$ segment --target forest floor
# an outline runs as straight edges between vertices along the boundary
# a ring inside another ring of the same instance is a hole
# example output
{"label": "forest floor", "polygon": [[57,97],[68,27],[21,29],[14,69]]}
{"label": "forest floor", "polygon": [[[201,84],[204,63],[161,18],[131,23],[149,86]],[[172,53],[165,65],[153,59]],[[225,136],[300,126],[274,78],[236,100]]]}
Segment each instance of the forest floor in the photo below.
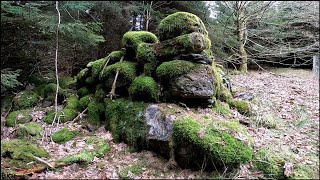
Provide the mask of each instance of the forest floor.
{"label": "forest floor", "polygon": [[[254,139],[254,148],[255,152],[264,147],[272,147],[274,152],[282,152],[289,149],[295,152],[295,158],[290,161],[286,162],[285,173],[290,175],[294,166],[298,164],[304,164],[312,169],[312,171],[319,172],[319,79],[315,78],[310,70],[279,68],[267,72],[263,71],[251,71],[245,75],[231,75],[230,79],[235,96],[240,96],[244,92],[253,96],[255,98],[250,103],[255,114],[248,117],[240,114],[233,110],[233,114],[236,118],[245,122],[249,122],[248,131]],[[193,171],[176,167],[172,169],[168,167],[167,160],[150,151],[130,152],[126,144],[122,143],[113,143],[111,134],[102,127],[94,132],[89,132],[83,125],[84,120],[80,120],[74,123],[64,123],[52,129],[59,129],[65,127],[82,131],[85,135],[79,136],[68,142],[62,145],[52,142],[48,139],[39,140],[40,145],[50,152],[53,157],[47,161],[60,158],[67,155],[77,153],[87,145],[83,142],[87,136],[96,136],[106,140],[109,144],[111,148],[110,152],[105,156],[101,158],[95,158],[91,164],[74,164],[53,170],[49,170],[39,173],[35,173],[30,177],[34,179],[98,179],[115,178],[115,179],[127,177],[135,179],[153,179],[157,178],[166,179],[213,178],[255,178],[262,177],[263,173],[252,169],[252,163],[243,164],[237,169],[231,171],[228,169],[223,173],[211,172]],[[11,138],[13,128],[6,128],[6,134],[2,135],[1,140]],[[35,121],[40,122],[45,113],[39,111],[37,115],[35,111]],[[47,131],[51,128],[51,126],[41,122]]]}

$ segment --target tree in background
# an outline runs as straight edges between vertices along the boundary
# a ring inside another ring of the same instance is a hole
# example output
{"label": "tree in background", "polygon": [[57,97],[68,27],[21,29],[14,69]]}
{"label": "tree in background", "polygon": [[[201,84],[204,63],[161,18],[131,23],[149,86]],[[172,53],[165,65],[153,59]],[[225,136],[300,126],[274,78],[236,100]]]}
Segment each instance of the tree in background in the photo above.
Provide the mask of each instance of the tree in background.
{"label": "tree in background", "polygon": [[219,59],[232,64],[240,64],[240,69],[245,72],[247,63],[255,63],[259,66],[260,63],[265,62],[288,65],[297,66],[309,63],[312,55],[316,54],[319,47],[319,2],[253,2],[246,1],[240,2],[226,2],[218,1],[212,9],[215,11],[216,15],[215,19],[212,19],[210,23],[213,28],[209,28],[209,32],[214,37],[213,44],[213,52],[215,52]]}

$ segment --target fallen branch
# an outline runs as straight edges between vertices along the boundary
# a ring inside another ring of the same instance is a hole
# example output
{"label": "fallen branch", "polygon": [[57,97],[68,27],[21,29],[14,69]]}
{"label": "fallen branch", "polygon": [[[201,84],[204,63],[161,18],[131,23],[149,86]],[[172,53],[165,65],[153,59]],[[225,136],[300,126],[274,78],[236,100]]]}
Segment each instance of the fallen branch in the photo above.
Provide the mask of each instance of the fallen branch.
{"label": "fallen branch", "polygon": [[72,124],[74,122],[80,117],[87,111],[88,107],[79,114],[78,115],[77,117],[72,120]]}
{"label": "fallen branch", "polygon": [[53,169],[54,167],[54,166],[44,160],[43,160],[40,158],[36,156],[32,155],[31,155],[33,158],[42,163],[43,163],[49,167]]}

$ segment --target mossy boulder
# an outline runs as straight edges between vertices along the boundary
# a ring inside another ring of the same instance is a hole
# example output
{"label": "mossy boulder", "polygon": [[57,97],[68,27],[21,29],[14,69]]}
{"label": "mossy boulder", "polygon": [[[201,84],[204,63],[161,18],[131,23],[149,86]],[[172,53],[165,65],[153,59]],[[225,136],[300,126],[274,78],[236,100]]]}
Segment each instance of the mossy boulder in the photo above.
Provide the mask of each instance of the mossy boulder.
{"label": "mossy boulder", "polygon": [[143,116],[144,112],[148,105],[147,103],[141,102],[134,102],[121,98],[114,101],[107,98],[105,101],[105,105],[106,129],[111,131],[116,142],[124,141],[130,146],[131,150],[141,150],[146,148],[147,125],[145,121]]}
{"label": "mossy boulder", "polygon": [[78,107],[79,102],[79,98],[77,96],[73,95],[67,98],[67,102],[65,108],[71,109],[75,109],[75,111]]}
{"label": "mossy boulder", "polygon": [[92,77],[96,78],[98,77],[106,62],[106,58],[107,60],[106,56],[105,58],[97,59],[99,60],[92,61],[87,64],[87,68],[91,68],[91,73]]}
{"label": "mossy boulder", "polygon": [[204,24],[201,19],[197,16],[191,13],[185,12],[176,12],[176,13],[169,15],[161,21],[158,27],[159,37],[160,41],[171,39],[178,36],[185,34],[188,34],[194,32],[198,32],[202,34],[207,36],[208,34]]}
{"label": "mossy boulder", "polygon": [[137,56],[136,54],[137,60],[138,62],[144,64],[150,62],[155,62],[156,60],[156,55],[155,51],[153,47],[153,44],[149,43],[140,43],[137,48]]}
{"label": "mossy boulder", "polygon": [[162,81],[167,81],[167,82],[173,78],[178,77],[189,72],[197,66],[198,65],[191,62],[180,60],[172,60],[174,61],[170,61],[162,63],[161,65],[157,67],[156,72],[158,78]]}
{"label": "mossy boulder", "polygon": [[122,39],[122,43],[126,49],[126,54],[127,52],[128,51],[133,51],[135,52],[137,48],[140,43],[154,43],[158,41],[158,38],[153,33],[146,31],[130,31],[124,34]]}
{"label": "mossy boulder", "polygon": [[136,67],[136,63],[123,61],[125,62],[119,62],[106,67],[101,73],[100,78],[101,76],[102,81],[104,81],[104,84],[107,89],[111,89],[117,70],[119,70],[118,78],[117,81],[116,86],[117,88],[124,87],[128,85],[133,81],[136,76],[136,71],[137,73]]}
{"label": "mossy boulder", "polygon": [[90,94],[90,90],[86,87],[80,87],[82,88],[78,89],[77,93],[80,98],[85,96],[89,94]]}
{"label": "mossy boulder", "polygon": [[35,165],[32,162],[38,163],[37,162],[33,156],[35,156],[41,158],[46,158],[50,157],[49,153],[44,149],[35,144],[25,140],[15,139],[8,141],[2,141],[1,139],[1,156],[2,158],[6,157],[7,158],[3,161],[7,161],[12,168],[12,169],[17,168],[28,169]]}
{"label": "mossy boulder", "polygon": [[219,129],[215,126],[203,123],[194,119],[190,117],[184,117],[177,119],[174,124],[173,135],[174,148],[176,160],[179,165],[184,168],[200,169],[205,157],[210,160],[207,165],[208,170],[209,169],[214,167],[233,166],[250,161],[252,158],[253,151],[252,147],[248,145],[236,138],[228,132],[224,130]]}
{"label": "mossy boulder", "polygon": [[90,94],[89,95],[83,96],[79,101],[79,102],[78,106],[80,111],[82,111],[88,107],[88,105],[92,99],[92,96],[94,95]]}
{"label": "mossy boulder", "polygon": [[89,122],[94,125],[99,126],[101,120],[104,120],[104,113],[105,111],[104,102],[99,102],[95,100],[93,100],[88,104],[88,108]]}
{"label": "mossy boulder", "polygon": [[99,84],[96,86],[96,90],[94,96],[97,101],[104,101],[102,100],[106,97],[107,93],[104,88],[103,84]]}
{"label": "mossy boulder", "polygon": [[65,108],[62,112],[62,114],[60,118],[60,121],[63,123],[70,121],[71,121],[75,118],[76,118],[78,114],[76,110],[75,109]]}
{"label": "mossy boulder", "polygon": [[[57,112],[56,123],[59,119],[60,122],[64,123],[72,120],[77,117],[78,113],[77,114],[77,110],[69,108],[65,108],[65,109],[61,111],[61,110]],[[49,112],[48,110],[46,117],[42,120],[45,122],[49,124],[51,124],[53,122],[55,115],[55,110],[50,110]]]}
{"label": "mossy boulder", "polygon": [[77,132],[75,131],[71,131],[68,129],[66,128],[62,128],[64,129],[61,129],[57,131],[52,134],[52,140],[57,143],[62,144],[63,144],[68,141],[74,138],[77,134]]}
{"label": "mossy boulder", "polygon": [[223,82],[223,72],[221,68],[220,68],[215,64],[213,64],[212,67],[213,76],[215,84],[216,89],[215,90],[214,94],[215,98],[221,101],[225,102],[229,102],[233,101],[233,98],[230,90]]}
{"label": "mossy boulder", "polygon": [[157,43],[154,44],[154,49],[156,53],[157,57],[159,61],[167,61],[168,59],[172,59],[177,55],[182,54],[197,53],[201,53],[203,50],[208,49],[211,47],[211,42],[209,38],[200,33],[194,32],[192,33],[183,35]]}
{"label": "mossy boulder", "polygon": [[10,112],[6,119],[6,125],[10,127],[14,127],[18,124],[23,124],[31,121],[32,119],[32,115],[31,117],[32,110],[30,109],[26,109],[28,110],[21,110]]}
{"label": "mossy boulder", "polygon": [[41,137],[41,134],[43,130],[43,128],[39,123],[31,122],[30,123],[24,124],[19,124],[19,126],[17,130],[17,136],[21,138],[28,138],[29,136],[39,138]]}
{"label": "mossy boulder", "polygon": [[133,100],[140,100],[148,102],[150,101],[153,102],[158,100],[159,95],[159,91],[157,82],[151,77],[146,76],[142,75],[134,79],[134,80],[130,86],[129,89],[129,93]]}
{"label": "mossy boulder", "polygon": [[89,68],[85,68],[81,70],[76,76],[77,87],[78,86],[83,86],[85,82],[85,79],[89,77],[91,73],[91,70]]}
{"label": "mossy boulder", "polygon": [[39,102],[40,98],[40,97],[37,93],[33,91],[25,90],[26,91],[22,91],[14,98],[13,105],[14,109],[17,110],[25,109],[34,107]]}
{"label": "mossy boulder", "polygon": [[95,137],[90,137],[85,140],[85,141],[88,146],[87,147],[93,146],[93,148],[86,148],[79,153],[74,155],[70,155],[59,160],[57,161],[62,162],[67,165],[75,163],[83,163],[83,162],[87,164],[93,161],[95,156],[99,158],[102,157],[108,153],[109,153],[110,149],[110,147],[106,141],[105,143],[105,140]]}
{"label": "mossy boulder", "polygon": [[[39,91],[41,91],[41,93],[45,99],[46,100],[50,101],[54,101],[55,99],[56,90],[57,86],[56,83],[50,83],[46,85],[42,88],[44,89]],[[58,92],[58,102],[60,103],[64,100],[66,96],[70,95],[69,93],[70,91],[62,89],[59,85]],[[72,90],[71,94],[75,93]]]}
{"label": "mossy boulder", "polygon": [[175,99],[185,103],[190,106],[199,105],[206,106],[213,103],[212,100],[214,93],[215,89],[213,75],[212,71],[211,66],[207,65],[198,65],[194,69],[182,75],[172,78],[169,82],[169,90],[173,99]]}
{"label": "mossy boulder", "polygon": [[89,77],[85,79],[85,83],[88,87],[93,86],[96,84],[96,79],[93,77]]}

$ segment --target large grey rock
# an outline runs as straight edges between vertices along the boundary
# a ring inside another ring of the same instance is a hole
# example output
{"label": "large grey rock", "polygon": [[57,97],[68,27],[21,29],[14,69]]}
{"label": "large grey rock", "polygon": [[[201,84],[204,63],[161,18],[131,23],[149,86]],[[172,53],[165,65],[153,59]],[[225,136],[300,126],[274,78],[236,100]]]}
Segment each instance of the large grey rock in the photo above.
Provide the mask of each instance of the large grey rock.
{"label": "large grey rock", "polygon": [[199,66],[190,72],[179,77],[177,77],[171,80],[169,89],[173,98],[193,100],[203,100],[208,99],[206,100],[212,99],[215,89],[213,74],[212,69],[210,66],[206,65],[199,65]]}
{"label": "large grey rock", "polygon": [[172,115],[170,115],[163,110],[157,105],[153,104],[148,106],[148,107],[145,111],[144,117],[147,125],[148,132],[147,136],[148,142],[148,149],[155,151],[155,152],[160,154],[166,158],[170,159],[170,140],[172,136],[173,132],[174,121],[176,120],[176,116]]}
{"label": "large grey rock", "polygon": [[168,141],[171,137],[172,136],[173,124],[175,117],[174,115],[167,115],[163,113],[157,105],[149,105],[145,112],[145,116],[146,122],[149,128],[148,137],[146,138],[151,139],[152,139],[164,141]]}

